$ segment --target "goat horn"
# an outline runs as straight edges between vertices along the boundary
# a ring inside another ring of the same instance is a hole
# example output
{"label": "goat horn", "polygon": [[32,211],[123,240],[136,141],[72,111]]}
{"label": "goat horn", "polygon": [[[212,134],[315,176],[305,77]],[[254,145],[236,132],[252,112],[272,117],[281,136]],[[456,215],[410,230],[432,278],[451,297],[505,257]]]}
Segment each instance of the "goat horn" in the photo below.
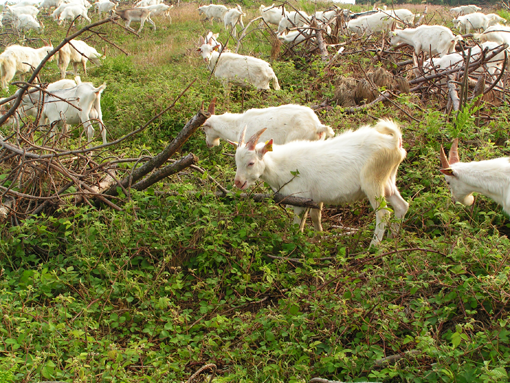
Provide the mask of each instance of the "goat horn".
{"label": "goat horn", "polygon": [[443,146],[441,145],[440,157],[441,163],[441,167],[442,169],[446,169],[450,167],[450,165],[446,156],[444,150]]}
{"label": "goat horn", "polygon": [[453,141],[449,154],[449,161],[450,165],[455,163],[460,162],[459,156],[458,153],[458,138],[457,138]]}
{"label": "goat horn", "polygon": [[204,109],[204,102],[203,100],[200,108],[201,111],[205,110]]}
{"label": "goat horn", "polygon": [[257,144],[260,137],[267,129],[268,128],[263,128],[253,135],[246,144],[247,148],[250,150],[254,150],[256,145]]}
{"label": "goat horn", "polygon": [[240,147],[244,145],[245,134],[247,129],[247,125],[246,124],[240,135],[239,140],[238,146]]}
{"label": "goat horn", "polygon": [[208,112],[212,115],[214,115],[215,111],[215,104],[217,99],[218,98],[214,97],[210,104],[208,108]]}

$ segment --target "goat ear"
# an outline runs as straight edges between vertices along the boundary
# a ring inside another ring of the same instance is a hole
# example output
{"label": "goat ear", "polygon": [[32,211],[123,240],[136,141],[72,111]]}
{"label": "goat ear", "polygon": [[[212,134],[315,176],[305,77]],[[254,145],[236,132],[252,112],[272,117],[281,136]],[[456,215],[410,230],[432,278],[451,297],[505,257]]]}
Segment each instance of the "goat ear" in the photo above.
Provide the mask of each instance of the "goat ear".
{"label": "goat ear", "polygon": [[265,145],[260,149],[259,153],[260,157],[261,157],[267,153],[268,152],[273,151],[273,139],[269,139],[271,140],[266,141]]}
{"label": "goat ear", "polygon": [[227,140],[227,142],[237,148],[239,145],[238,143],[233,141]]}
{"label": "goat ear", "polygon": [[257,144],[259,139],[263,133],[267,130],[267,128],[263,128],[253,135],[246,144],[248,150],[254,150]]}
{"label": "goat ear", "polygon": [[212,115],[214,115],[215,111],[215,104],[217,99],[218,98],[214,97],[211,102],[208,108],[208,112]]}
{"label": "goat ear", "polygon": [[213,37],[209,38],[208,44],[211,45],[213,44],[213,42],[212,38]]}
{"label": "goat ear", "polygon": [[205,39],[201,36],[200,35],[199,43],[200,45],[204,45],[205,43]]}
{"label": "goat ear", "polygon": [[450,165],[461,161],[460,160],[458,153],[458,138],[455,138],[453,142],[449,154],[449,163]]}
{"label": "goat ear", "polygon": [[444,169],[449,168],[450,165],[446,156],[444,150],[443,146],[441,145],[440,157],[441,163],[441,167]]}
{"label": "goat ear", "polygon": [[444,168],[446,169],[440,169],[440,172],[444,174],[444,175],[451,176],[455,176],[453,169],[449,168]]}
{"label": "goat ear", "polygon": [[213,49],[214,50],[218,50],[221,46],[219,43],[215,45]]}

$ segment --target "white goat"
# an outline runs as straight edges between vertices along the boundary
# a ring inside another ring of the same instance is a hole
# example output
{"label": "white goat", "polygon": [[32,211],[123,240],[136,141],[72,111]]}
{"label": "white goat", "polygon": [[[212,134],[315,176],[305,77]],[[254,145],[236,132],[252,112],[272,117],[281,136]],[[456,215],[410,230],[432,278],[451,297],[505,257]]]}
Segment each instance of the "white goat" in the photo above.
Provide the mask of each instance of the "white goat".
{"label": "white goat", "polygon": [[135,30],[129,26],[132,21],[136,22],[140,22],[140,26],[137,33],[140,33],[143,28],[145,21],[149,22],[153,26],[153,30],[156,31],[156,26],[154,22],[150,18],[151,11],[147,9],[139,8],[130,8],[132,9],[119,10],[115,10],[115,14],[121,17],[125,22],[125,27],[133,31]]}
{"label": "white goat", "polygon": [[212,114],[205,122],[203,126],[203,130],[206,136],[206,143],[209,148],[220,145],[220,139],[227,140],[232,142],[238,139],[240,133],[245,126],[246,128],[246,134],[250,136],[256,133],[262,125],[267,129],[261,137],[264,140],[273,139],[276,144],[282,144],[296,140],[316,140],[335,136],[334,131],[328,126],[322,124],[312,109],[304,106],[290,104],[277,107],[272,107],[261,109],[250,109],[241,114],[233,113],[226,113],[222,115],[214,115],[214,108]]}
{"label": "white goat", "polygon": [[[53,48],[51,45],[36,49],[17,45],[13,45],[6,48],[6,49],[0,56],[0,80],[2,88],[8,89],[8,84],[14,77],[17,72],[23,75],[28,72],[30,72],[34,67],[35,69]],[[48,61],[52,61],[55,56],[52,56]]]}
{"label": "white goat", "polygon": [[264,5],[260,5],[259,11],[262,17],[266,23],[276,25],[278,26],[283,17],[287,14],[287,12],[284,7],[277,6],[276,8],[274,4],[272,6],[268,7],[264,7]]}
{"label": "white goat", "polygon": [[499,16],[499,15],[492,13],[491,14],[487,14],[485,15],[486,19],[488,22],[488,27],[491,26],[496,25],[499,23],[505,23],[508,21],[502,17]]}
{"label": "white goat", "polygon": [[40,5],[40,0],[23,0],[11,5],[11,7],[19,7],[30,6],[39,7]]}
{"label": "white goat", "polygon": [[67,20],[72,21],[76,19],[79,16],[86,20],[90,23],[91,19],[88,17],[87,8],[81,5],[70,5],[66,7],[65,7],[61,13],[58,18],[58,24],[60,25]]}
{"label": "white goat", "polygon": [[326,11],[319,11],[315,12],[315,18],[319,21],[323,23],[328,23],[332,20],[337,16],[338,12],[335,8],[334,10]]}
{"label": "white goat", "polygon": [[62,4],[62,0],[44,0],[41,4],[39,8],[40,9],[45,9],[49,10],[53,7],[57,8]]}
{"label": "white goat", "polygon": [[475,5],[464,5],[466,6],[461,6],[453,8],[450,9],[450,13],[451,12],[458,15],[466,15],[468,14],[477,12],[481,10],[481,8]]}
{"label": "white goat", "polygon": [[510,47],[510,27],[498,24],[493,26],[488,27],[483,33],[479,34],[474,34],[473,37],[483,42],[491,41],[500,44],[508,44]]}
{"label": "white goat", "polygon": [[224,16],[224,23],[225,29],[229,30],[229,26],[231,28],[233,36],[237,36],[237,32],[236,25],[239,24],[244,29],[244,25],[242,19],[243,16],[247,15],[244,13],[239,5],[237,5],[237,7],[229,10]]}
{"label": "white goat", "polygon": [[348,30],[359,35],[366,33],[374,33],[381,32],[389,30],[392,25],[397,21],[390,16],[391,12],[378,12],[370,15],[359,17],[355,19],[351,19],[347,24]]}
{"label": "white goat", "polygon": [[471,29],[486,29],[489,25],[489,20],[487,19],[485,14],[479,13],[472,13],[467,15],[459,16],[453,20],[454,27],[458,29],[460,33],[465,34],[470,33]]}
{"label": "white goat", "polygon": [[[217,51],[220,45],[214,45],[211,38],[207,43],[201,36],[200,41],[201,45],[198,49],[211,72],[214,69],[215,76],[223,81],[224,85],[228,82],[232,82],[242,86],[249,84],[253,85],[258,89],[269,89],[269,83],[272,79],[274,89],[279,91],[280,87],[277,78],[270,64],[260,59],[228,52],[224,52],[220,55]],[[219,59],[218,65],[216,63]]]}
{"label": "white goat", "polygon": [[290,29],[296,27],[300,27],[310,23],[310,19],[308,15],[303,11],[298,12],[294,11],[286,13],[285,17],[281,19],[280,23],[279,23],[277,32],[280,33],[286,29]]}
{"label": "white goat", "polygon": [[394,46],[403,43],[413,46],[417,55],[422,51],[433,54],[438,54],[441,56],[454,52],[456,43],[464,38],[460,35],[454,36],[450,29],[446,27],[437,25],[431,26],[423,25],[416,28],[409,28],[402,30],[396,30],[391,32],[391,44]]}
{"label": "white goat", "polygon": [[30,15],[35,18],[36,18],[39,12],[39,9],[33,6],[13,7],[7,6],[5,7],[5,11],[8,12],[15,17],[17,17],[20,15],[25,14]]}
{"label": "white goat", "polygon": [[[426,60],[423,64],[424,68],[429,69],[433,66],[442,70],[458,68],[464,65],[464,57],[461,53],[455,52],[439,58],[434,58]],[[501,70],[505,59],[505,49],[491,59],[485,65],[490,75],[495,75],[497,70]],[[481,52],[483,50],[489,51],[486,55],[490,54],[490,51],[494,50],[500,47],[500,44],[493,42],[483,42],[480,46],[476,46],[471,49],[471,61],[474,61],[480,58]],[[507,69],[510,68],[510,54],[507,50],[508,59],[507,60]],[[483,74],[484,72],[483,68],[478,68],[474,73],[479,74]],[[463,54],[467,57],[467,51]]]}
{"label": "white goat", "polygon": [[205,18],[203,21],[211,20],[211,24],[215,19],[219,22],[223,23],[225,14],[229,11],[227,7],[223,5],[219,5],[211,4],[212,5],[208,5],[202,6],[198,8],[199,16],[203,15]]}
{"label": "white goat", "polygon": [[161,0],[142,0],[135,4],[135,7],[146,7],[154,5],[157,5],[161,3],[163,1]]}
{"label": "white goat", "polygon": [[25,14],[21,14],[14,20],[13,25],[15,28],[22,31],[35,30],[39,33],[41,33],[44,27],[41,23],[39,23],[37,19],[30,15]]}
{"label": "white goat", "polygon": [[94,4],[96,11],[100,16],[101,17],[103,13],[108,13],[116,9],[117,5],[118,4],[110,1],[103,1],[94,3]]}
{"label": "white goat", "polygon": [[146,9],[150,11],[150,17],[163,15],[166,16],[171,21],[170,9],[173,8],[173,5],[169,6],[165,4],[154,4],[156,5],[152,5],[143,7],[139,7],[139,8],[144,9]]}
{"label": "white goat", "polygon": [[[348,203],[367,198],[376,212],[376,228],[371,244],[376,245],[382,240],[385,230],[385,218],[389,213],[387,209],[381,206],[381,200],[385,197],[393,207],[397,218],[402,219],[408,209],[408,203],[401,197],[396,185],[396,173],[399,165],[406,156],[406,152],[402,147],[402,138],[400,130],[396,124],[389,120],[380,120],[374,127],[364,126],[355,131],[348,131],[332,139],[321,141],[295,141],[282,145],[273,145],[273,140],[257,145],[258,140],[264,129],[254,135],[244,145],[244,130],[241,134],[235,156],[237,169],[234,183],[236,187],[245,190],[260,178],[269,184],[272,189],[283,194],[308,198],[320,204],[325,203],[336,205],[344,203]],[[320,210],[316,209],[311,214],[315,229],[322,231]],[[294,211],[299,215],[305,208],[294,207]],[[301,220],[296,216],[294,222],[297,223]],[[397,226],[392,228],[395,234]]]}
{"label": "white goat", "polygon": [[[31,116],[35,118],[38,114],[38,110],[36,106],[38,100],[40,96],[32,93],[29,93],[24,96],[31,100],[30,102],[26,101],[20,105],[19,111],[19,115],[24,116]],[[62,79],[52,83],[48,84],[45,90],[50,93],[57,90],[73,88],[80,84],[81,84],[81,78],[77,75],[74,80],[68,79]],[[47,124],[47,121],[43,119],[42,124]],[[16,94],[21,91],[19,89]]]}
{"label": "white goat", "polygon": [[87,76],[86,64],[88,60],[92,61],[96,65],[102,65],[99,59],[103,56],[97,50],[80,40],[72,40],[60,49],[57,62],[60,70],[62,79],[66,78],[66,71],[69,63],[73,62],[74,74],[76,77],[78,73],[78,66],[81,62],[84,71],[84,75]]}
{"label": "white goat", "polygon": [[501,205],[506,213],[510,215],[510,158],[506,157],[482,161],[475,161],[467,163],[460,162],[460,158],[458,152],[458,139],[454,139],[449,155],[448,160],[441,146],[441,171],[445,176],[446,181],[451,192],[454,202],[459,202],[467,206],[471,206],[474,201],[473,193],[476,192],[485,195]]}
{"label": "white goat", "polygon": [[58,21],[61,14],[66,7],[73,5],[74,4],[62,3],[52,12],[52,16],[55,21]]}
{"label": "white goat", "polygon": [[[106,129],[103,123],[100,102],[101,94],[106,87],[106,83],[97,88],[90,83],[81,83],[73,88],[52,91],[52,95],[45,95],[41,113],[41,118],[48,121],[51,126],[57,124],[63,127],[65,133],[67,130],[67,125],[78,124],[82,124],[86,132],[88,141],[92,141],[94,134],[94,129],[90,120],[97,120],[100,125],[103,143],[107,143],[106,134]],[[27,110],[38,107],[40,96],[37,94],[25,96],[22,101],[23,108]],[[61,101],[60,99],[68,100],[68,102]],[[81,109],[81,111],[76,108],[73,105]]]}

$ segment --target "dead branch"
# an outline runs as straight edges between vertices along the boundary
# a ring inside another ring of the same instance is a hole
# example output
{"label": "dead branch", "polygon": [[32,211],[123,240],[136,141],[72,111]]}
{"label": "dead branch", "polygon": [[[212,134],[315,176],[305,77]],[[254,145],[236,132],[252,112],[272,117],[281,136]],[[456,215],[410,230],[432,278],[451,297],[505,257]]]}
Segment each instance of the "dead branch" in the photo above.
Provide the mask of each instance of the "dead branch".
{"label": "dead branch", "polygon": [[[200,109],[197,113],[185,126],[182,130],[166,148],[157,155],[153,157],[143,165],[121,181],[120,180],[120,185],[126,189],[131,183],[135,183],[144,177],[154,169],[159,167],[181,148],[182,146],[188,139],[211,115],[216,99],[214,97],[207,111]],[[114,196],[118,195],[116,185],[103,193],[107,195]]]}
{"label": "dead branch", "polygon": [[197,163],[199,159],[192,152],[186,156],[175,162],[157,171],[152,174],[147,178],[133,185],[132,188],[139,191],[144,190],[151,186],[155,183],[173,174],[177,173],[190,166]]}

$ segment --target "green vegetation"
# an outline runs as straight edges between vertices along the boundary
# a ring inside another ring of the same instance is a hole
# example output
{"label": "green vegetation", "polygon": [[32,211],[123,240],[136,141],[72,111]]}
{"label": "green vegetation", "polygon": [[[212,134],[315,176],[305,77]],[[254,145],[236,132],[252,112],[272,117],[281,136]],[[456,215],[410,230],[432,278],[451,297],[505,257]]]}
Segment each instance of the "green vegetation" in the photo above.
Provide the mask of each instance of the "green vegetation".
{"label": "green vegetation", "polygon": [[[313,377],[345,381],[414,382],[507,382],[510,362],[509,274],[510,222],[495,202],[479,196],[472,208],[453,204],[439,167],[439,148],[458,136],[462,160],[479,160],[508,155],[508,106],[487,101],[482,108],[480,122],[464,111],[457,117],[444,115],[444,96],[430,96],[425,102],[415,93],[349,116],[338,106],[318,112],[320,119],[339,132],[386,117],[400,122],[408,156],[400,167],[397,184],[410,206],[400,237],[384,240],[379,248],[368,250],[376,217],[367,202],[326,209],[324,216],[325,233],[314,233],[309,226],[302,235],[291,224],[290,212],[270,202],[256,203],[249,199],[215,197],[216,186],[208,176],[233,191],[235,164],[229,144],[208,150],[200,130],[182,147],[181,154],[196,153],[205,174],[190,168],[143,192],[134,192],[116,201],[124,211],[67,204],[49,215],[30,216],[16,224],[2,223],[0,242],[0,382],[72,381],[77,382],[183,382],[204,365],[215,364],[194,381],[209,381],[206,376],[214,372],[213,382],[307,382]],[[185,4],[172,11],[173,24],[155,18],[159,30],[143,29],[140,39],[115,25],[102,26],[107,38],[131,54],[126,56],[111,46],[102,67],[90,68],[90,80],[96,85],[107,82],[101,103],[110,141],[137,129],[171,103],[194,78],[198,80],[173,108],[141,134],[106,151],[102,156],[130,158],[157,153],[177,134],[203,103],[218,97],[217,114],[288,103],[316,105],[333,94],[336,75],[364,76],[358,67],[380,65],[369,51],[342,58],[337,67],[326,69],[319,57],[312,63],[289,57],[272,62],[283,90],[266,92],[234,87],[225,90],[208,72],[195,51],[197,38],[207,32],[211,25],[199,23],[195,4]],[[254,31],[244,40],[240,53],[253,54],[269,60],[270,48],[268,32]],[[41,75],[47,82],[59,79],[56,64],[51,62]],[[53,42],[60,40],[65,32],[48,21],[45,27]],[[212,28],[224,42],[228,36],[216,22]],[[256,16],[258,3],[246,11],[248,20]],[[97,47],[105,44],[95,36],[88,43]],[[348,236],[339,225],[358,229]],[[268,192],[262,183],[250,192]],[[396,360],[382,360],[393,355],[405,356]],[[134,163],[119,164],[128,171]],[[74,140],[82,131],[74,129]]]}

